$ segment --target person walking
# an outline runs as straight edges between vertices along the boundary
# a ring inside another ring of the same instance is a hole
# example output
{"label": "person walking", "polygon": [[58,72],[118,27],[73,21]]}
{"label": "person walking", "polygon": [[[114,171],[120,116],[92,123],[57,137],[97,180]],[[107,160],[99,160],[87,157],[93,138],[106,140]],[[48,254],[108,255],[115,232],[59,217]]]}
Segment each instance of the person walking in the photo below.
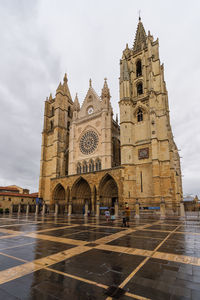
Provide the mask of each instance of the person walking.
{"label": "person walking", "polygon": [[105,213],[106,221],[108,222],[110,217],[110,213],[109,209],[106,209]]}

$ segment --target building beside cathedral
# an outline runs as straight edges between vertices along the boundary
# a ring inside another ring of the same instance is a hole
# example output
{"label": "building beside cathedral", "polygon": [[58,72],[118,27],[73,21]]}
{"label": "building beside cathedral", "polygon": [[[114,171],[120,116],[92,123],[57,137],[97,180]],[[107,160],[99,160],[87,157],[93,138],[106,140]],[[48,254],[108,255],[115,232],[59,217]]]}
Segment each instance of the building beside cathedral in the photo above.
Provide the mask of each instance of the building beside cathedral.
{"label": "building beside cathedral", "polygon": [[173,138],[170,122],[168,100],[168,95],[164,78],[164,67],[159,58],[159,44],[148,31],[148,36],[139,18],[133,49],[126,46],[120,61],[120,96],[119,100],[120,118],[120,124],[113,117],[113,112],[111,104],[109,87],[106,78],[103,86],[101,96],[97,95],[90,80],[88,92],[81,107],[77,95],[73,102],[68,85],[68,80],[65,74],[63,83],[58,86],[55,97],[51,96],[45,100],[44,126],[42,136],[42,145],[39,190],[39,196],[48,204],[59,204],[59,210],[69,213],[82,213],[85,204],[93,214],[98,214],[101,207],[116,207],[122,208],[126,201],[133,210],[138,203],[141,208],[165,206],[168,212],[179,212],[182,196],[182,185],[179,153]]}

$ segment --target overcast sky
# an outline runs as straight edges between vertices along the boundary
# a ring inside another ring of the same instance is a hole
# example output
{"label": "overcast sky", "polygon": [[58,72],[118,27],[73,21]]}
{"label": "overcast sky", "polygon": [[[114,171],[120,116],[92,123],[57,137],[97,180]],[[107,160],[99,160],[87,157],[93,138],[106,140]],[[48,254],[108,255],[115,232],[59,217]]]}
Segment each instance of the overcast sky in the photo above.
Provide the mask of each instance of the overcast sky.
{"label": "overcast sky", "polygon": [[200,23],[200,0],[193,1],[123,0],[0,0],[0,154],[0,185],[6,185],[15,184],[29,189],[33,192],[38,190],[41,143],[41,135],[43,124],[44,100],[52,92],[53,96],[66,71],[68,75],[68,82],[72,99],[77,91],[80,103],[87,93],[90,77],[97,94],[101,93],[104,77],[108,78],[114,112],[118,113],[119,87],[118,81],[119,75],[119,60],[127,42],[132,47],[138,21],[138,11],[141,10],[142,21],[146,31],[150,30],[155,39],[159,37],[160,47],[160,57],[165,66],[165,78],[169,96],[171,122],[176,144],[180,150],[183,179],[183,187],[184,193],[200,194],[200,49],[200,37],[199,33]]}

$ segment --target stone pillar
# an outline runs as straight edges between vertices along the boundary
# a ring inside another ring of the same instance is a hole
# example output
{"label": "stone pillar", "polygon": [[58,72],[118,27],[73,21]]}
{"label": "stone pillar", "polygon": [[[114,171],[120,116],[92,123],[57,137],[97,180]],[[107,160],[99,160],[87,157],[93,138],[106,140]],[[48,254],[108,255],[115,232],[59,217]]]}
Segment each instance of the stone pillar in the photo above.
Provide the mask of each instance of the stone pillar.
{"label": "stone pillar", "polygon": [[181,218],[185,218],[185,209],[183,201],[181,201],[180,204],[180,214]]}
{"label": "stone pillar", "polygon": [[22,203],[18,204],[18,214],[22,213],[21,212],[21,204]]}
{"label": "stone pillar", "polygon": [[115,208],[115,217],[117,218],[119,213],[118,202],[119,201],[115,201],[114,210]]}
{"label": "stone pillar", "polygon": [[72,202],[70,200],[68,207],[68,216],[71,216],[72,212]]}
{"label": "stone pillar", "polygon": [[42,213],[42,215],[45,215],[46,209],[46,204],[43,204]]}
{"label": "stone pillar", "polygon": [[91,194],[91,200],[92,206],[91,215],[94,216],[95,215],[95,211],[94,200],[95,200],[94,189],[93,192]]}
{"label": "stone pillar", "polygon": [[160,218],[163,219],[166,217],[166,209],[164,199],[162,199],[160,205]]}
{"label": "stone pillar", "polygon": [[31,205],[27,204],[26,209],[26,215],[28,215],[29,214],[29,210],[30,206]]}
{"label": "stone pillar", "polygon": [[39,211],[39,206],[40,205],[36,204],[35,215],[38,215]]}
{"label": "stone pillar", "polygon": [[88,215],[88,202],[86,202],[85,205],[85,212],[84,216],[87,217]]}
{"label": "stone pillar", "polygon": [[99,217],[100,213],[100,202],[98,197],[97,196],[96,207],[96,217]]}
{"label": "stone pillar", "polygon": [[135,218],[139,219],[138,218],[140,217],[139,210],[140,205],[139,204],[138,199],[136,199],[135,210]]}
{"label": "stone pillar", "polygon": [[59,206],[57,202],[55,205],[55,214],[53,215],[58,216],[58,212]]}
{"label": "stone pillar", "polygon": [[12,214],[13,214],[13,204],[11,204],[10,207],[9,213]]}

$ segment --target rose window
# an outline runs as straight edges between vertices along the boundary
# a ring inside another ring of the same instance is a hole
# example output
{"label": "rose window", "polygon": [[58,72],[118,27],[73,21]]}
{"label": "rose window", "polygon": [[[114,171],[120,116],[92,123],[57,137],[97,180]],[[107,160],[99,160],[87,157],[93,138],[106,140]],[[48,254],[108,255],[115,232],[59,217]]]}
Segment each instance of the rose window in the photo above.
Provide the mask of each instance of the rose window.
{"label": "rose window", "polygon": [[87,131],[81,138],[79,146],[82,153],[87,155],[92,153],[97,148],[98,142],[98,135],[93,131]]}

